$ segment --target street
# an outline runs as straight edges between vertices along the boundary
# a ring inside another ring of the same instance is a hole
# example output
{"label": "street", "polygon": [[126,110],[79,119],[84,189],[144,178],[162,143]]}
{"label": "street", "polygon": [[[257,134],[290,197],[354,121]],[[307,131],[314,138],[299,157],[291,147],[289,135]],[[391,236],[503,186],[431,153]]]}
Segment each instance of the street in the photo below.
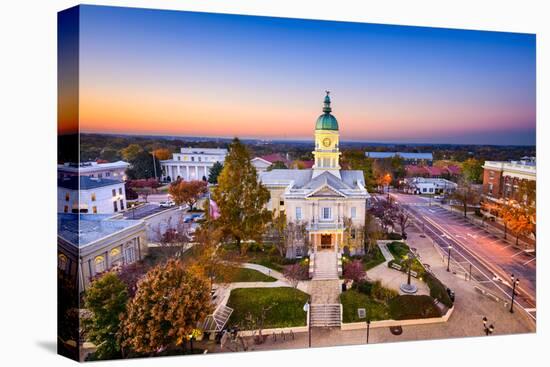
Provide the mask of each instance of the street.
{"label": "street", "polygon": [[[440,207],[428,198],[415,195],[410,195],[399,193],[390,193],[393,199],[408,210],[424,232],[428,236],[440,247],[443,254],[447,254],[449,246],[452,246],[451,253],[451,270],[471,276],[487,289],[504,299],[510,298],[512,293],[510,277],[512,274],[521,281],[516,289],[517,293],[515,300],[517,306],[522,307],[534,320],[536,316],[536,259],[534,255],[516,248],[502,239],[469,222],[457,213],[452,213],[448,210]],[[385,199],[387,195],[378,197],[378,200]]]}

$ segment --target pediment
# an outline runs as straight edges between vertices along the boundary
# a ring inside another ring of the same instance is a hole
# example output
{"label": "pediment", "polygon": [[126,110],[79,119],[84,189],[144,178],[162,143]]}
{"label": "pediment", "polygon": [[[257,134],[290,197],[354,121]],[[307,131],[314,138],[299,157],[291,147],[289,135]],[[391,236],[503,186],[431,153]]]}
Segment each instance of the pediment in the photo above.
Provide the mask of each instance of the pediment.
{"label": "pediment", "polygon": [[325,185],[310,193],[307,197],[345,197],[345,195],[344,194],[328,185]]}

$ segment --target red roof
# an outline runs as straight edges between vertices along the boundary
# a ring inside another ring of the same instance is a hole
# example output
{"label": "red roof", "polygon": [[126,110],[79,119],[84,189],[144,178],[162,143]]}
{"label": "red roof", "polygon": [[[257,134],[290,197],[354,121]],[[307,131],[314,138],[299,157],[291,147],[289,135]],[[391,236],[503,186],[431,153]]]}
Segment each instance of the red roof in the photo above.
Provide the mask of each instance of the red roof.
{"label": "red roof", "polygon": [[406,165],[405,168],[407,175],[408,176],[419,176],[428,174],[428,172],[424,166],[410,165]]}
{"label": "red roof", "polygon": [[443,172],[446,171],[442,168],[433,166],[430,166],[425,167],[425,168],[431,177],[440,176],[445,173]]}
{"label": "red roof", "polygon": [[453,175],[459,175],[461,172],[461,167],[460,167],[456,165],[450,165],[446,167],[446,168],[452,176]]}
{"label": "red roof", "polygon": [[286,157],[279,153],[275,153],[259,157],[271,163],[274,163],[279,161],[285,163],[285,164],[288,163]]}

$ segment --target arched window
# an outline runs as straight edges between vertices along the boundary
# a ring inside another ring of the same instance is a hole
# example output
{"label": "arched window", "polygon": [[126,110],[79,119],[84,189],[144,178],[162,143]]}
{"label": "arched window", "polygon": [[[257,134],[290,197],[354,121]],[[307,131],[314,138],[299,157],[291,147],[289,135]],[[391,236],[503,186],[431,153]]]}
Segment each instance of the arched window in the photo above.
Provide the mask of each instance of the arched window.
{"label": "arched window", "polygon": [[58,268],[63,271],[66,272],[67,270],[68,259],[67,258],[65,255],[60,253],[58,256]]}
{"label": "arched window", "polygon": [[97,273],[101,273],[105,271],[106,270],[106,266],[105,259],[103,256],[97,256],[94,261],[95,263],[95,272]]}

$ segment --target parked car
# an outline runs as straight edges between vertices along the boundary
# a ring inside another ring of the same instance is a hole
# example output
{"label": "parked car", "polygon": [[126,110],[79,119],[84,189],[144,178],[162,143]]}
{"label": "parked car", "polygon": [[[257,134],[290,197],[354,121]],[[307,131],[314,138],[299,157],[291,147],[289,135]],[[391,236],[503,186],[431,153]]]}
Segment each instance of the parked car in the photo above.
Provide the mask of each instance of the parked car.
{"label": "parked car", "polygon": [[204,216],[204,214],[192,214],[191,217],[194,222],[196,222],[203,218]]}
{"label": "parked car", "polygon": [[159,206],[165,208],[169,208],[175,206],[175,203],[172,201],[161,201],[159,204]]}

